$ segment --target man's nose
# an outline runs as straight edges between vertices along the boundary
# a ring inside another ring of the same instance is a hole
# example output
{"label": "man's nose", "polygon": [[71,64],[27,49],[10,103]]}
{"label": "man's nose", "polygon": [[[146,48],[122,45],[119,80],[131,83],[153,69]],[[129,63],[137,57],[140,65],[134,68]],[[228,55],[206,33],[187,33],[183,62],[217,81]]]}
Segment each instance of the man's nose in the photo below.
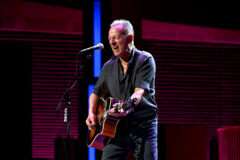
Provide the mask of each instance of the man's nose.
{"label": "man's nose", "polygon": [[112,37],[109,41],[110,44],[112,45],[116,44],[116,42]]}

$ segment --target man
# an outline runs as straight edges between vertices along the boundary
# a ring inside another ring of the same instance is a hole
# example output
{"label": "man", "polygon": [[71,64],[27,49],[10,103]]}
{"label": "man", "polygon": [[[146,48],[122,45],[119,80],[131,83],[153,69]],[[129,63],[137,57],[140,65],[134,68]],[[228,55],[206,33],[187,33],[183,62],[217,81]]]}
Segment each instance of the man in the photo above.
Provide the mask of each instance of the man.
{"label": "man", "polygon": [[[135,99],[134,111],[121,109],[119,114],[125,116],[120,121],[117,128],[116,134],[104,148],[102,156],[102,160],[118,160],[126,159],[129,154],[132,150],[137,160],[157,160],[158,153],[157,146],[157,106],[155,100],[155,79],[156,67],[154,59],[150,53],[136,49],[134,45],[134,31],[130,22],[122,19],[120,20],[116,20],[110,25],[109,36],[109,42],[114,55],[111,59],[106,62],[103,67],[100,75],[93,92],[89,99],[89,114],[86,120],[86,123],[89,129],[95,129],[96,121],[96,115],[93,113],[95,104],[100,97],[104,97],[108,96],[126,101],[130,99]],[[113,110],[111,113],[115,114]]]}

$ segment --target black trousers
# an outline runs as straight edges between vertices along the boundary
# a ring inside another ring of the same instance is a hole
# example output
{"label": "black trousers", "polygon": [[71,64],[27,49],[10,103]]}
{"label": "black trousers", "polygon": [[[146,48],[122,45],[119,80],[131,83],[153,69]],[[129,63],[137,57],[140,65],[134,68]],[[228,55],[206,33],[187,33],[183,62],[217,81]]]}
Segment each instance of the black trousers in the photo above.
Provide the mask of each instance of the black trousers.
{"label": "black trousers", "polygon": [[157,160],[158,158],[157,133],[157,128],[158,124],[157,117],[153,119],[149,120],[135,124],[130,124],[133,122],[125,122],[121,123],[118,127],[116,136],[112,139],[110,140],[109,144],[107,144],[103,151],[102,158],[102,160],[123,160],[127,158],[129,154],[133,151],[134,155],[135,156],[137,160]]}

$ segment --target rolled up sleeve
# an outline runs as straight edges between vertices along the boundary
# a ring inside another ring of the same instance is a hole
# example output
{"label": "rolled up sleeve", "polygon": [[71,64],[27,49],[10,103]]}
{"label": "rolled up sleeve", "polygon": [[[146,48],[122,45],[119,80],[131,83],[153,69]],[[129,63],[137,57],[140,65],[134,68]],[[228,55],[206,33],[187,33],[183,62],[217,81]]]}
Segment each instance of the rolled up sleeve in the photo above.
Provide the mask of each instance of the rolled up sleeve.
{"label": "rolled up sleeve", "polygon": [[104,93],[107,88],[106,87],[106,82],[105,78],[106,74],[105,72],[106,72],[104,67],[103,67],[98,79],[95,85],[93,92],[94,93],[99,96],[101,97]]}
{"label": "rolled up sleeve", "polygon": [[138,88],[142,88],[149,91],[150,89],[150,85],[154,78],[155,78],[156,68],[155,62],[153,57],[150,57],[147,59],[141,64],[139,69],[136,75],[136,80],[135,87]]}

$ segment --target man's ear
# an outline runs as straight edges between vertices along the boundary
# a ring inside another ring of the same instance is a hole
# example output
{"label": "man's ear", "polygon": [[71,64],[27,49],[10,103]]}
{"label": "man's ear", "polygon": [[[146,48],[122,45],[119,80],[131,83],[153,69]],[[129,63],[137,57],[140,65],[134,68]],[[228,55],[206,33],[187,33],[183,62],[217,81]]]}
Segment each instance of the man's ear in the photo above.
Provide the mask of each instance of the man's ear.
{"label": "man's ear", "polygon": [[133,40],[133,35],[131,34],[130,33],[129,38],[130,42],[134,41]]}

